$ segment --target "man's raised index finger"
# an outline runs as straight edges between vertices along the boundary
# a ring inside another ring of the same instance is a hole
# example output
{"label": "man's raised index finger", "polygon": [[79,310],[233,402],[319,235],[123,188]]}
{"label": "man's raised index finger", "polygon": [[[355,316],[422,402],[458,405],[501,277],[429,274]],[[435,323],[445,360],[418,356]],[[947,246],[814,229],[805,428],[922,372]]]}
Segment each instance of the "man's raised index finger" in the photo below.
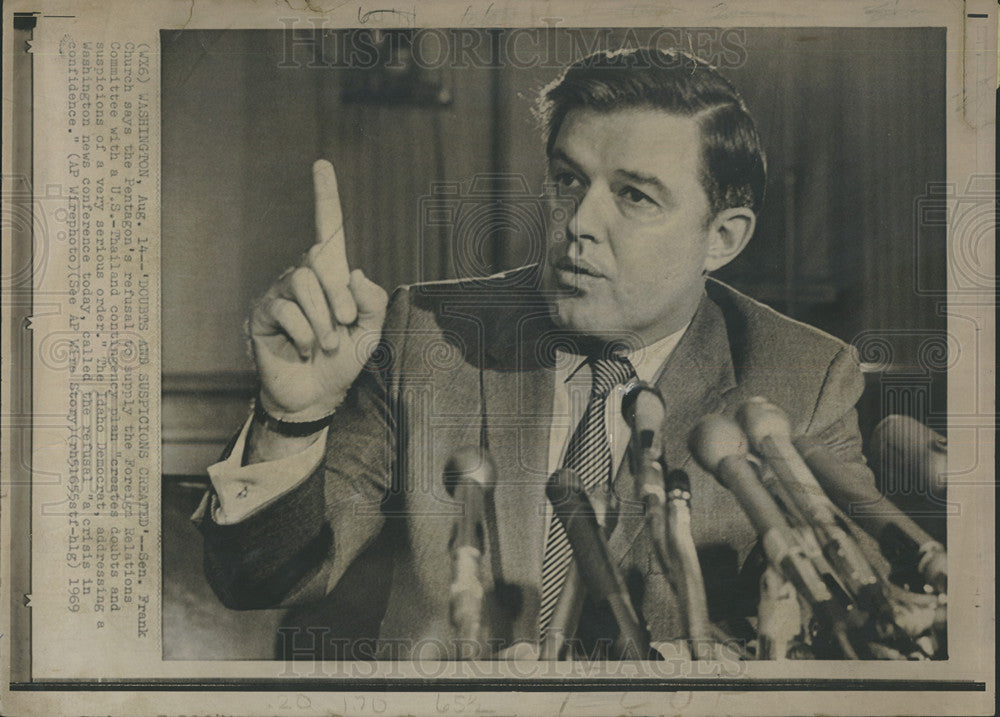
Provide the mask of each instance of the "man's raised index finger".
{"label": "man's raised index finger", "polygon": [[329,267],[337,267],[338,279],[342,272],[343,284],[347,284],[349,275],[343,227],[343,220],[337,185],[337,180],[333,166],[329,161],[321,159],[316,161],[313,166],[315,201],[316,243],[324,245],[322,253]]}
{"label": "man's raised index finger", "polygon": [[357,319],[357,310],[349,288],[350,272],[347,260],[341,208],[334,169],[330,161],[318,160],[313,164],[317,242],[309,251],[310,264],[326,294],[329,303],[338,322],[347,325],[351,324]]}

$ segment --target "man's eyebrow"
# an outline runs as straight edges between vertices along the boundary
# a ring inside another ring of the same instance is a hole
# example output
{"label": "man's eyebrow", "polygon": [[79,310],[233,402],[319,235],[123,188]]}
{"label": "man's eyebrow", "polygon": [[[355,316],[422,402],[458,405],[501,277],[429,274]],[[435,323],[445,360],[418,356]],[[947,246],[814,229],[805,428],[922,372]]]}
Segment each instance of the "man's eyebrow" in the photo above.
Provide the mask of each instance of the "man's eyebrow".
{"label": "man's eyebrow", "polygon": [[664,196],[669,196],[671,192],[658,177],[629,170],[620,169],[616,172],[625,177],[634,183],[647,185],[653,187]]}
{"label": "man's eyebrow", "polygon": [[576,171],[581,174],[584,174],[580,166],[561,149],[556,147],[549,155],[549,160],[550,164],[554,160],[558,160],[567,164]]}
{"label": "man's eyebrow", "polygon": [[[673,194],[668,187],[656,176],[631,170],[619,169],[614,172],[624,177],[634,183],[652,187],[657,192],[663,197],[668,198]],[[565,151],[560,148],[555,148],[550,153],[548,158],[550,163],[557,160],[566,163],[575,171],[585,176],[585,174],[582,169]]]}

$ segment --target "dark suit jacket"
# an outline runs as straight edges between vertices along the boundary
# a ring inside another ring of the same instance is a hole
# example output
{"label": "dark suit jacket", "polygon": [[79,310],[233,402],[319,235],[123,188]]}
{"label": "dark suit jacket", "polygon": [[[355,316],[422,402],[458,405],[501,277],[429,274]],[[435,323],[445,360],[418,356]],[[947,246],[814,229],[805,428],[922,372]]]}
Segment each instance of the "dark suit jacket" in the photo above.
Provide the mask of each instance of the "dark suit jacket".
{"label": "dark suit jacket", "polygon": [[[205,539],[206,574],[223,603],[241,609],[316,600],[333,589],[354,560],[381,534],[392,552],[390,586],[379,634],[380,646],[392,644],[392,657],[448,657],[453,632],[449,622],[450,539],[458,509],[441,481],[444,464],[455,447],[487,441],[500,473],[489,512],[482,579],[487,591],[488,632],[500,641],[535,640],[545,529],[544,509],[555,347],[565,336],[554,330],[531,268],[485,279],[399,288],[390,304],[381,344],[333,419],[323,465],[301,485],[235,526],[218,526],[209,515],[198,516]],[[830,336],[781,315],[711,278],[692,322],[669,359],[658,385],[666,401],[665,457],[669,467],[687,470],[692,484],[692,527],[705,572],[714,615],[740,610],[737,569],[756,542],[755,532],[732,495],[694,462],[685,444],[696,419],[711,411],[731,415],[750,396],[763,395],[787,411],[795,432],[820,437],[865,480],[872,480],[864,462],[854,406],[864,386],[854,350]],[[625,460],[613,484],[623,509],[609,543],[655,641],[682,636],[676,596],[655,562],[643,525],[636,483]]]}

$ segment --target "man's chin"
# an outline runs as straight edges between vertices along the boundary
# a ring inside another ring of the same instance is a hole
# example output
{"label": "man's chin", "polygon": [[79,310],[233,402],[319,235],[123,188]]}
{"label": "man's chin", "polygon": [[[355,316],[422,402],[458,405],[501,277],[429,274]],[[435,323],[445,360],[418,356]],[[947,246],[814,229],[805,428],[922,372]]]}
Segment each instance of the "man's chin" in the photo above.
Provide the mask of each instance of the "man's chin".
{"label": "man's chin", "polygon": [[557,296],[550,299],[549,306],[552,320],[556,327],[563,331],[577,335],[584,338],[601,342],[620,341],[631,343],[630,339],[636,338],[625,331],[623,322],[614,318],[613,314],[596,306],[589,305],[585,296]]}

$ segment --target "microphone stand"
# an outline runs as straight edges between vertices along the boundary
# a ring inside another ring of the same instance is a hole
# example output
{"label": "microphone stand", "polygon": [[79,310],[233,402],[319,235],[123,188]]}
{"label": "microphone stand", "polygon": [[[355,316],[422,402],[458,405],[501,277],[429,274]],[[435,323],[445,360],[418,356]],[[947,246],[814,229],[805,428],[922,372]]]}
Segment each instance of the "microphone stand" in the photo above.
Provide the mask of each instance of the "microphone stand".
{"label": "microphone stand", "polygon": [[470,646],[471,653],[463,653],[464,659],[477,659],[483,650],[480,640],[484,589],[479,575],[484,548],[485,497],[496,482],[496,468],[487,450],[465,445],[454,452],[445,466],[444,483],[450,495],[460,503],[464,513],[455,519],[450,547],[452,556],[452,578],[449,590],[451,622],[460,644]]}
{"label": "microphone stand", "polygon": [[795,638],[802,630],[800,608],[794,586],[782,576],[774,566],[768,564],[761,578],[761,598],[758,608],[758,641],[757,660],[786,660]]}
{"label": "microphone stand", "polygon": [[667,500],[666,506],[667,518],[666,523],[679,575],[677,582],[679,586],[678,594],[684,607],[684,616],[692,657],[696,660],[712,659],[711,632],[704,581],[691,530],[690,500],[691,496],[689,478],[683,470],[669,471],[665,480]]}
{"label": "microphone stand", "polygon": [[[576,634],[587,592],[575,557],[570,565],[541,647],[539,659],[550,661],[571,659],[570,644]],[[602,529],[605,537],[609,536],[617,522],[616,510],[609,509],[609,500],[598,490],[587,493],[598,524]]]}
{"label": "microphone stand", "polygon": [[601,601],[609,608],[618,628],[618,638],[612,644],[612,659],[648,659],[650,650],[648,633],[641,627],[626,589],[622,576],[610,554],[604,531],[597,523],[594,509],[580,480],[574,471],[565,468],[555,471],[545,489],[555,513],[563,523],[573,551],[573,556],[585,583],[595,599]]}

